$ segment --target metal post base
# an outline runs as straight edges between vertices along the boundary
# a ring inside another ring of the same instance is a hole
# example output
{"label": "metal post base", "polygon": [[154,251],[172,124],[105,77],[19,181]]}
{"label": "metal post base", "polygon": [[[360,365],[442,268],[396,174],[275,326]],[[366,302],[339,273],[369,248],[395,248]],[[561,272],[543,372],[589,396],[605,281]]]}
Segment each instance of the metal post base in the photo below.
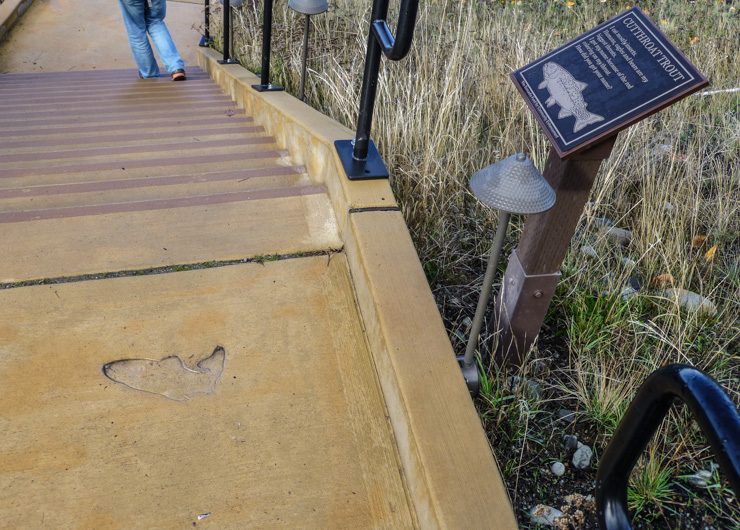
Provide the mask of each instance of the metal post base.
{"label": "metal post base", "polygon": [[241,64],[237,60],[233,58],[229,58],[224,60],[225,59],[217,60],[218,64],[227,65],[237,65]]}
{"label": "metal post base", "polygon": [[199,43],[199,47],[211,47],[214,41],[211,37],[206,38],[205,36],[202,36]]}
{"label": "metal post base", "polygon": [[251,85],[252,88],[259,92],[280,91],[284,91],[284,87],[270,83],[264,85],[260,84]]}
{"label": "metal post base", "polygon": [[369,141],[369,146],[367,159],[362,162],[353,158],[354,145],[352,140],[340,140],[335,142],[335,147],[341,160],[347,176],[349,180],[359,180],[382,179],[389,178],[389,172],[373,141]]}
{"label": "metal post base", "polygon": [[521,362],[537,336],[561,275],[559,271],[548,274],[528,275],[520,262],[517,250],[513,250],[502,283],[502,288],[495,305],[494,327],[498,332],[499,339],[496,354],[503,363],[518,366]]}
{"label": "metal post base", "polygon": [[477,366],[475,362],[468,366],[465,365],[464,360],[464,355],[460,355],[456,357],[459,364],[468,389],[472,397],[478,396],[480,389],[480,375]]}

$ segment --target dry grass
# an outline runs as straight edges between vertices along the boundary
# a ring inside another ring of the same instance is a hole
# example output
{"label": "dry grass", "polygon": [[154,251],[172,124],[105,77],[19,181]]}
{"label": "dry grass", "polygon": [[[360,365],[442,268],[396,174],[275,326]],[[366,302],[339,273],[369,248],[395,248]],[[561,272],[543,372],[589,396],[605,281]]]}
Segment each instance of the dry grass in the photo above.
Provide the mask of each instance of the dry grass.
{"label": "dry grass", "polygon": [[[611,158],[605,162],[563,268],[563,279],[539,342],[519,374],[540,381],[541,394],[507,391],[506,374],[486,361],[486,387],[478,405],[520,516],[535,502],[558,503],[554,479],[544,471],[561,446],[556,432],[575,430],[599,454],[640,383],[657,367],[672,362],[691,363],[709,372],[738,400],[738,295],[740,291],[739,194],[740,126],[737,92],[692,96],[622,134]],[[455,347],[462,351],[494,225],[494,216],[481,208],[467,191],[467,179],[475,170],[519,150],[527,150],[542,168],[548,144],[507,77],[509,72],[624,9],[622,2],[582,1],[571,7],[560,1],[425,0],[421,4],[413,51],[403,63],[386,63],[380,80],[373,135],[390,167],[394,187]],[[652,449],[630,500],[652,524],[701,526],[712,518],[720,527],[738,516],[737,503],[729,490],[702,492],[686,487],[679,477],[709,465],[712,456],[684,412],[673,413]],[[332,0],[330,13],[314,18],[310,77],[307,89],[310,104],[348,126],[354,127],[371,1]],[[719,89],[738,86],[738,14],[731,2],[663,0],[640,4]],[[280,1],[275,6],[273,80],[297,92],[303,21]],[[261,13],[248,3],[237,14],[236,56],[253,71],[259,70]],[[710,297],[719,309],[714,318],[688,313],[662,296],[649,280],[670,272],[676,285]],[[631,246],[618,250],[597,234],[593,219],[607,216],[635,233]],[[618,293],[629,276],[638,276],[644,283],[639,295],[627,302],[599,293]],[[561,406],[576,410],[580,421],[568,428],[552,419]],[[592,486],[593,474],[585,473],[563,483],[585,495]],[[592,245],[601,256],[597,261],[577,251],[584,244]],[[515,241],[523,221],[516,218],[510,240]],[[706,234],[707,243],[692,248],[693,237]],[[715,243],[718,251],[710,263],[703,255]],[[635,265],[623,266],[622,257],[633,259]]]}

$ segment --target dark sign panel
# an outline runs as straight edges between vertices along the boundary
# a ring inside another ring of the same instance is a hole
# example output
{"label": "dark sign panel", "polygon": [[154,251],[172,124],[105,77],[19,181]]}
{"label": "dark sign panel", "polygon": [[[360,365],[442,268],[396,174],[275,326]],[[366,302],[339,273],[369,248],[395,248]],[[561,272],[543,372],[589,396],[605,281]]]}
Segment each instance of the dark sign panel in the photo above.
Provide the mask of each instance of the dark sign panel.
{"label": "dark sign panel", "polygon": [[583,150],[605,138],[707,85],[706,79],[636,6],[512,74],[515,84],[542,125],[561,158]]}

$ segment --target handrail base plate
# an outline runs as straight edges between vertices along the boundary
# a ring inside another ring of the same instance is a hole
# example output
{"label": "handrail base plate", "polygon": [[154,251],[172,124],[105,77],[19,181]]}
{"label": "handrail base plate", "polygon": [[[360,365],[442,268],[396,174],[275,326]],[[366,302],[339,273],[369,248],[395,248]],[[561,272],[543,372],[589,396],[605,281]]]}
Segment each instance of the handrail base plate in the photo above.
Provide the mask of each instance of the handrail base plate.
{"label": "handrail base plate", "polygon": [[352,140],[339,140],[334,142],[336,149],[344,168],[346,174],[349,180],[362,180],[385,179],[389,178],[389,172],[386,165],[372,140],[369,143],[367,160],[361,161],[354,159],[353,154],[354,146]]}

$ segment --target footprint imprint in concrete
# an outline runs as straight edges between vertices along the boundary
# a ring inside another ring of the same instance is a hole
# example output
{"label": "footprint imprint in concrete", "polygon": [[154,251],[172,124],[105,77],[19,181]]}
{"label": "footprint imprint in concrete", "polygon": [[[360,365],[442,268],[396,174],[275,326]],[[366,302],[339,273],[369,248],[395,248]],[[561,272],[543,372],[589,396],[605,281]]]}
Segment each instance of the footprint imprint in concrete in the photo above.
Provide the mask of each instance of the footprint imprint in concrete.
{"label": "footprint imprint in concrete", "polygon": [[113,381],[137,390],[161,395],[176,401],[186,401],[200,394],[212,394],[223,372],[226,354],[223,347],[217,346],[209,357],[203,359],[196,364],[195,369],[186,366],[179,356],[174,355],[166,357],[160,360],[140,359],[125,359],[111,362],[104,365],[103,370],[104,375]]}

